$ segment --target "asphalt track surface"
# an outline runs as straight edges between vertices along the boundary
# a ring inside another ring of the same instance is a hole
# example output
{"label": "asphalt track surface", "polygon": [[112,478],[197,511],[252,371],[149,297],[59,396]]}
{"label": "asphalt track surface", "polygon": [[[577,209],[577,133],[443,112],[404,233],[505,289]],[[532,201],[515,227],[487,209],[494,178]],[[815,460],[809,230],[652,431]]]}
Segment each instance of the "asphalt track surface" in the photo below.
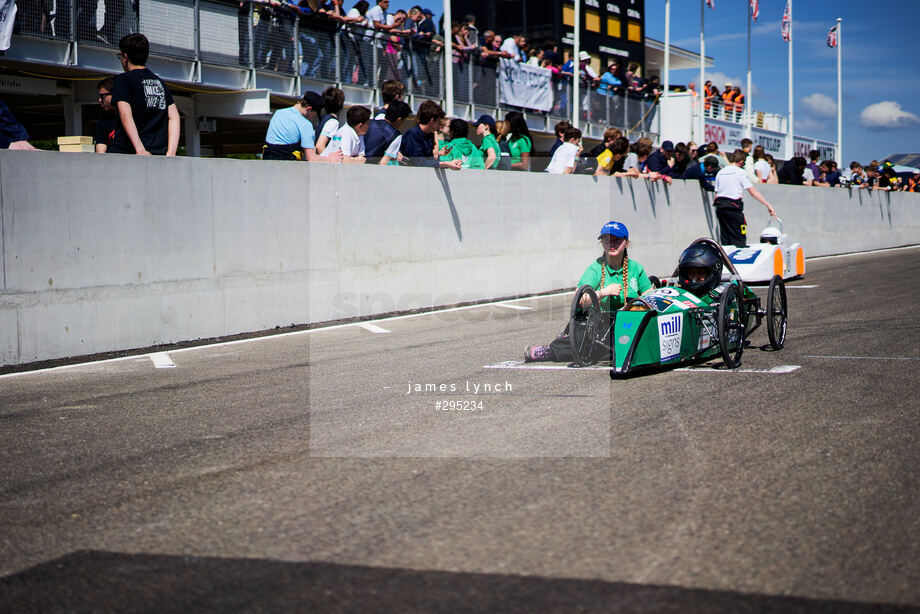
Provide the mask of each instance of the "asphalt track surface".
{"label": "asphalt track surface", "polygon": [[[519,359],[525,344],[549,341],[564,325],[569,296],[545,297],[269,338],[0,378],[0,611],[406,611],[837,612],[920,611],[920,416],[918,412],[920,248],[810,261],[807,278],[790,284],[788,346],[780,352],[763,351],[767,332],[756,331],[738,372],[711,365],[612,381],[605,370],[488,368]],[[436,410],[437,401],[476,402],[476,410]]]}

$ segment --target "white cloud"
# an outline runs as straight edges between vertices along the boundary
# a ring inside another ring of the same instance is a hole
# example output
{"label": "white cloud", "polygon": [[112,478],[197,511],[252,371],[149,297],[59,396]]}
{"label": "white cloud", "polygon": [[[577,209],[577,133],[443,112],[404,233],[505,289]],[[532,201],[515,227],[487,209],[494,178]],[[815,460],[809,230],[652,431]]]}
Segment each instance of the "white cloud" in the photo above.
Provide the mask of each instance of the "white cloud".
{"label": "white cloud", "polygon": [[900,103],[893,101],[883,101],[865,107],[860,114],[860,122],[863,127],[887,130],[892,130],[920,126],[920,117],[902,109]]}
{"label": "white cloud", "polygon": [[816,92],[812,95],[802,98],[800,102],[804,106],[805,110],[816,117],[827,118],[837,117],[837,106],[836,101],[825,95]]}

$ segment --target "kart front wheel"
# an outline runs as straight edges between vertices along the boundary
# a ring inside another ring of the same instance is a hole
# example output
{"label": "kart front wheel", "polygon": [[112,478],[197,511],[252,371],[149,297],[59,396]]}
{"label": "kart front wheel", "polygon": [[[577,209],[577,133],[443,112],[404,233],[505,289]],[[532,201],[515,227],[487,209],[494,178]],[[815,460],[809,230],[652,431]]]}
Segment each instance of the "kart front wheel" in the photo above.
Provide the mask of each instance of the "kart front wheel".
{"label": "kart front wheel", "polygon": [[770,282],[768,291],[766,312],[768,337],[772,348],[777,351],[784,347],[787,328],[787,299],[784,281],[779,275],[774,275]]}
{"label": "kart front wheel", "polygon": [[740,364],[744,347],[745,329],[745,321],[746,317],[743,311],[741,295],[737,286],[733,284],[727,287],[721,296],[718,309],[718,327],[719,345],[721,356],[726,366],[731,369],[737,368]]}
{"label": "kart front wheel", "polygon": [[[595,291],[590,285],[583,285],[578,288],[572,303],[569,330],[569,339],[574,361],[577,365],[583,367],[597,362],[595,347],[596,342],[603,333],[603,322],[604,318],[601,313],[599,300]],[[581,307],[582,297],[586,295],[590,298],[590,303],[585,307]]]}

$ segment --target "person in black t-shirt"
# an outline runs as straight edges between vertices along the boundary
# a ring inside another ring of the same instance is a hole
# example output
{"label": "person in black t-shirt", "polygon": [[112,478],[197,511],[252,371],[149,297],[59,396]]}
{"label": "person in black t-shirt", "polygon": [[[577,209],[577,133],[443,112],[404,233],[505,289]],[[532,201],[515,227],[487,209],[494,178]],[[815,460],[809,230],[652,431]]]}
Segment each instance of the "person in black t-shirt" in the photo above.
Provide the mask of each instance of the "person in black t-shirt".
{"label": "person in black t-shirt", "polygon": [[119,41],[119,56],[124,72],[114,78],[112,103],[118,110],[119,123],[107,151],[114,153],[135,153],[139,155],[164,154],[168,156],[176,156],[180,132],[180,116],[170,93],[163,82],[145,66],[149,53],[149,42],[143,34],[129,34]]}
{"label": "person in black t-shirt", "polygon": [[110,76],[103,79],[97,85],[99,92],[99,99],[103,112],[102,116],[97,123],[94,134],[95,153],[106,153],[110,143],[118,126],[118,118],[117,111],[112,103],[112,93],[114,86],[114,78]]}

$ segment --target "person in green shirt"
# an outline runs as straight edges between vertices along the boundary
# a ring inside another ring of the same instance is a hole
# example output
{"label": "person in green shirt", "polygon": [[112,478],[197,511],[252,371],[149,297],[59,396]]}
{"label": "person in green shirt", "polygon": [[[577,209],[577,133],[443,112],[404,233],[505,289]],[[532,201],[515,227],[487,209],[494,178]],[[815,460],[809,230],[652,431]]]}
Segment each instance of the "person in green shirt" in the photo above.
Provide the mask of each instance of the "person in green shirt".
{"label": "person in green shirt", "polygon": [[530,171],[530,159],[532,148],[532,141],[524,115],[517,111],[510,111],[505,117],[502,133],[508,144],[511,154],[510,160],[512,170]]}
{"label": "person in green shirt", "polygon": [[[611,311],[622,308],[627,298],[636,298],[654,288],[643,267],[639,262],[628,258],[629,236],[627,226],[613,220],[604,225],[598,238],[603,249],[603,254],[589,265],[581,277],[578,285],[590,285],[596,292],[602,310]],[[567,329],[549,345],[538,345],[528,346],[525,350],[525,362],[546,361],[570,362],[575,358],[572,354],[569,339],[570,330]],[[581,306],[586,307],[590,302],[590,297],[583,295]]]}
{"label": "person in green shirt", "polygon": [[479,149],[485,161],[483,166],[487,169],[497,169],[499,161],[500,149],[496,136],[497,131],[495,119],[491,116],[486,114],[480,116],[476,123],[474,123],[478,135],[482,137],[482,141]]}
{"label": "person in green shirt", "polygon": [[449,161],[457,159],[462,160],[462,168],[484,169],[485,165],[481,152],[467,136],[469,129],[468,123],[464,120],[457,118],[450,120],[442,134],[445,138],[442,145],[440,161]]}

